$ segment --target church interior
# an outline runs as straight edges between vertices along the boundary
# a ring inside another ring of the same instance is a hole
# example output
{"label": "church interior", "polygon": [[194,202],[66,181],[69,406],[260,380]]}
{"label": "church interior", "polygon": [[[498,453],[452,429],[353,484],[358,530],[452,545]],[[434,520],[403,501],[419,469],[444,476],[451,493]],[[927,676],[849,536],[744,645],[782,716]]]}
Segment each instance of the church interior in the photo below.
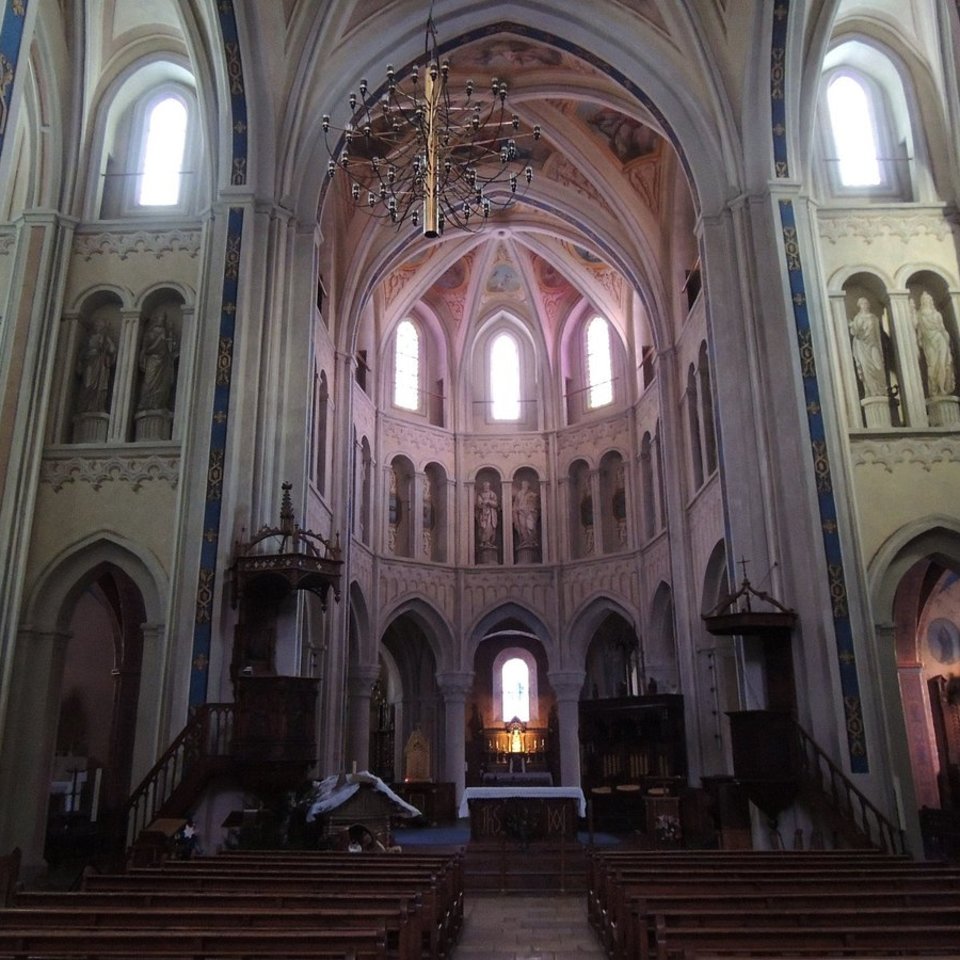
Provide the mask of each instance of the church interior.
{"label": "church interior", "polygon": [[451,822],[486,791],[538,788],[586,798],[597,830],[638,832],[646,844],[763,850],[872,846],[918,858],[960,856],[960,5],[949,0],[490,0],[83,0],[4,0],[0,43],[0,855],[19,848],[22,877],[40,877],[60,855],[134,844],[153,822],[187,817],[209,853],[228,842],[227,822],[313,780],[368,771],[432,822]]}

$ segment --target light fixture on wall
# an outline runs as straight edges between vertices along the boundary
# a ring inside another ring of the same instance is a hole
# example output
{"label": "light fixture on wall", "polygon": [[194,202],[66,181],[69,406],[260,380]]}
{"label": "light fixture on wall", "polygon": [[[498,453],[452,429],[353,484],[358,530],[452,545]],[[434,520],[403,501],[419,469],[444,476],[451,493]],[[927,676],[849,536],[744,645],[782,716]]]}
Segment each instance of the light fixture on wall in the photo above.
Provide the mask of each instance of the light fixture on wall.
{"label": "light fixture on wall", "polygon": [[[406,221],[421,227],[424,237],[440,237],[446,224],[469,230],[483,224],[493,210],[509,207],[532,181],[533,167],[525,161],[517,142],[526,139],[540,140],[541,128],[535,125],[530,133],[521,133],[519,117],[507,109],[508,84],[502,78],[491,78],[488,93],[478,93],[472,80],[466,80],[460,93],[451,90],[449,62],[440,58],[432,4],[426,25],[424,65],[412,67],[407,76],[399,80],[392,65],[386,66],[386,81],[379,91],[372,91],[364,78],[348,99],[351,117],[346,128],[333,127],[329,114],[321,118],[328,154],[328,176],[333,179],[341,175],[349,182],[351,198],[358,209],[399,227]],[[330,131],[339,135],[334,147],[330,142]]]}

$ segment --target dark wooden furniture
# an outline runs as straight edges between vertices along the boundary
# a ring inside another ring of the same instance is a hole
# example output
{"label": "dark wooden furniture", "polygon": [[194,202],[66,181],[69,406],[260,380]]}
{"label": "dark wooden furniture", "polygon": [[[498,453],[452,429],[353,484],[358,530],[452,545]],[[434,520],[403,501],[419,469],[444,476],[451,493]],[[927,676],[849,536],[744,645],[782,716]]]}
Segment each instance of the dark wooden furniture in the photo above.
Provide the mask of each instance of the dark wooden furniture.
{"label": "dark wooden furniture", "polygon": [[432,825],[456,821],[455,784],[446,782],[418,781],[408,781],[393,785],[393,789],[404,800],[417,808],[423,815],[426,821]]}

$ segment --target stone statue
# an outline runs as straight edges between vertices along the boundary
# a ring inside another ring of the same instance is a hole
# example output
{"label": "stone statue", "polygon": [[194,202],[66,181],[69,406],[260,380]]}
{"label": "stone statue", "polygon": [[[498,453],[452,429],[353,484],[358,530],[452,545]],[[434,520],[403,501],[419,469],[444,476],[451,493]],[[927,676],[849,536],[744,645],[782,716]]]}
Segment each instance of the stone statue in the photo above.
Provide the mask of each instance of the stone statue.
{"label": "stone statue", "polygon": [[538,542],[537,528],[540,511],[540,500],[538,492],[532,488],[527,480],[522,480],[518,489],[513,495],[513,524],[518,536],[518,546],[536,546]]}
{"label": "stone statue", "polygon": [[80,378],[80,383],[76,399],[76,411],[81,414],[86,413],[108,413],[108,407],[111,373],[116,357],[116,346],[108,333],[106,321],[98,317],[93,322],[91,331],[80,347],[75,370]]}
{"label": "stone statue", "polygon": [[857,301],[859,312],[849,321],[849,330],[853,339],[852,343],[853,357],[858,377],[863,387],[865,397],[885,397],[887,393],[886,371],[883,356],[880,319],[872,313],[868,299],[862,297]]}
{"label": "stone statue", "polygon": [[499,504],[497,496],[489,481],[483,481],[476,497],[476,514],[480,547],[492,547],[496,545],[496,536],[499,519],[498,512]]}
{"label": "stone statue", "polygon": [[430,746],[419,725],[418,725],[410,735],[404,748],[404,781],[409,782],[422,782],[430,780]]}
{"label": "stone statue", "polygon": [[176,374],[175,363],[179,350],[177,339],[168,324],[166,310],[158,310],[153,316],[145,332],[139,355],[139,367],[143,374],[137,410],[170,410],[170,397]]}
{"label": "stone statue", "polygon": [[914,319],[918,343],[926,362],[929,395],[933,397],[949,395],[954,392],[956,385],[954,367],[950,339],[940,312],[936,309],[932,295],[925,290],[921,295],[919,308],[915,308]]}

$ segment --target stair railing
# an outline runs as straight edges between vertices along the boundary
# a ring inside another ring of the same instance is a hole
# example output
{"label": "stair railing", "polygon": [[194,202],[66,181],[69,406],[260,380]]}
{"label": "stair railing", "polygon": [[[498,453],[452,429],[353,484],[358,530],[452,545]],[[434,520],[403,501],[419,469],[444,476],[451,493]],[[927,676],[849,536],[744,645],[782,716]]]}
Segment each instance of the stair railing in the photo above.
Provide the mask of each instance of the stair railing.
{"label": "stair railing", "polygon": [[131,846],[142,830],[155,820],[174,793],[187,777],[197,773],[213,758],[230,756],[236,707],[231,703],[209,703],[200,706],[187,724],[132,793],[122,812],[120,821],[125,827],[127,849]]}
{"label": "stair railing", "polygon": [[901,854],[907,852],[903,831],[897,827],[861,792],[800,725],[796,724],[801,772],[805,782],[815,787],[827,798],[836,812],[850,821],[871,845],[886,853]]}

